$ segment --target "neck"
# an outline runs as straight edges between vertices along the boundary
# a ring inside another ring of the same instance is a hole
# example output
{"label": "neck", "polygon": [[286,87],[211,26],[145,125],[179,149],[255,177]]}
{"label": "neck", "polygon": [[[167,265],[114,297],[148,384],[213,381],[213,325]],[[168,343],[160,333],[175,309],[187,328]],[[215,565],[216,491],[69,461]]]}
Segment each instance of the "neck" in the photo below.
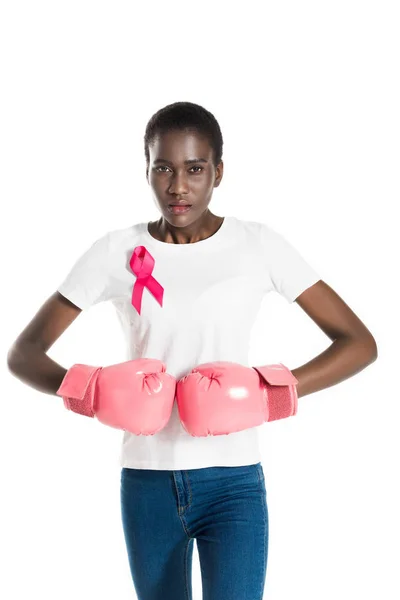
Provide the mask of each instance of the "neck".
{"label": "neck", "polygon": [[197,220],[190,223],[186,226],[177,227],[168,222],[162,217],[157,221],[150,224],[149,232],[157,239],[166,243],[185,244],[198,242],[211,236],[219,229],[224,219],[213,214],[209,210],[200,216]]}

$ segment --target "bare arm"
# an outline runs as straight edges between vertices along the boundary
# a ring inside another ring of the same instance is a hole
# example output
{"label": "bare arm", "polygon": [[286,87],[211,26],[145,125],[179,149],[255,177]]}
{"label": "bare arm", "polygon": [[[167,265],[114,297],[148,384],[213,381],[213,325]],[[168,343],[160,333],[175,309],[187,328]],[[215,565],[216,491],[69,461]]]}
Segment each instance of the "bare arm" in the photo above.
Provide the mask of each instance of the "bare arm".
{"label": "bare arm", "polygon": [[7,365],[11,373],[24,383],[44,393],[55,395],[65,375],[68,371],[45,354],[54,343],[82,311],[58,292],[54,292],[42,306],[37,313],[11,346],[7,356]]}
{"label": "bare arm", "polygon": [[349,307],[331,287],[324,282],[320,280],[301,294],[296,300],[299,305],[320,328],[333,342],[326,350],[304,365],[291,370],[299,382],[297,386],[298,397],[304,396],[336,384],[354,375],[376,360],[378,353],[375,339],[367,328]]}

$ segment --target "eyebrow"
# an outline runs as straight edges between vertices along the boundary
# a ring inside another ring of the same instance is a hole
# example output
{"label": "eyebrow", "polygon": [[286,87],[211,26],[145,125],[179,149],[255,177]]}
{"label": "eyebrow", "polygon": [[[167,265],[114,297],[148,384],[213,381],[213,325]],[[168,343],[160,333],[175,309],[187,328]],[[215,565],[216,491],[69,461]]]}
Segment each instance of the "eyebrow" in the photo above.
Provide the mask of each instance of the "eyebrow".
{"label": "eyebrow", "polygon": [[[208,163],[207,159],[201,158],[192,158],[194,159],[189,159],[183,162],[186,165],[200,162],[204,163]],[[159,158],[155,160],[153,164],[164,163],[166,163],[172,165],[174,164],[170,161],[166,159],[162,158]]]}

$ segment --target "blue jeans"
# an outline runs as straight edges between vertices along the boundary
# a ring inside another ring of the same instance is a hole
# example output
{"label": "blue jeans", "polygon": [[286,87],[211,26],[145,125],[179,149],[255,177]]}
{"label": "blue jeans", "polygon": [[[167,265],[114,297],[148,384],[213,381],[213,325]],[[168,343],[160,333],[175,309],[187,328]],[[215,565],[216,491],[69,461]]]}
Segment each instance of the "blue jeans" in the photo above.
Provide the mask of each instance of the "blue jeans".
{"label": "blue jeans", "polygon": [[203,600],[262,600],[266,574],[268,546],[268,514],[264,474],[261,462],[252,465],[227,467],[223,466],[184,470],[157,470],[121,468],[121,510],[123,527],[131,574],[138,600],[192,600],[192,565],[193,543],[196,538],[201,574]]}

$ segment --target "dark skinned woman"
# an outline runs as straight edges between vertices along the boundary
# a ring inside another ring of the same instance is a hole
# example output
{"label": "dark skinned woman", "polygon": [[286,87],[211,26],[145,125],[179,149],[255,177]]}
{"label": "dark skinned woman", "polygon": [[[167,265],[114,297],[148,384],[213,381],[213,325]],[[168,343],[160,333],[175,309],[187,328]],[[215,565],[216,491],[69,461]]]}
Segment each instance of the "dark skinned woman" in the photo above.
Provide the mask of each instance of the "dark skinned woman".
{"label": "dark skinned woman", "polygon": [[[209,207],[214,189],[222,183],[223,171],[221,130],[214,116],[202,106],[187,102],[178,102],[160,109],[149,121],[145,135],[146,176],[161,218],[154,222],[143,222],[106,233],[89,247],[10,349],[8,360],[10,370],[24,382],[44,392],[62,396],[67,408],[98,418],[124,430],[121,457],[121,515],[133,582],[139,600],[186,600],[192,597],[191,567],[194,539],[198,546],[204,600],[261,600],[264,590],[268,548],[268,516],[265,482],[257,436],[257,425],[269,420],[295,415],[300,397],[337,384],[355,374],[377,359],[375,340],[363,323],[282,235],[264,223],[214,214]],[[265,293],[279,292],[289,303],[296,302],[333,342],[325,351],[306,364],[291,370],[279,363],[258,369],[248,363],[247,355],[251,329]],[[45,352],[82,311],[104,300],[113,302],[127,341],[127,364],[108,369],[84,367],[67,370],[50,359]],[[132,403],[127,426],[110,412],[110,404],[123,401]],[[144,377],[143,359],[150,360],[155,372],[146,372],[139,391],[135,377]],[[72,387],[80,376],[84,391],[73,396]],[[172,386],[162,398],[156,394],[165,392],[166,381]],[[142,365],[132,374],[131,365]]]}

